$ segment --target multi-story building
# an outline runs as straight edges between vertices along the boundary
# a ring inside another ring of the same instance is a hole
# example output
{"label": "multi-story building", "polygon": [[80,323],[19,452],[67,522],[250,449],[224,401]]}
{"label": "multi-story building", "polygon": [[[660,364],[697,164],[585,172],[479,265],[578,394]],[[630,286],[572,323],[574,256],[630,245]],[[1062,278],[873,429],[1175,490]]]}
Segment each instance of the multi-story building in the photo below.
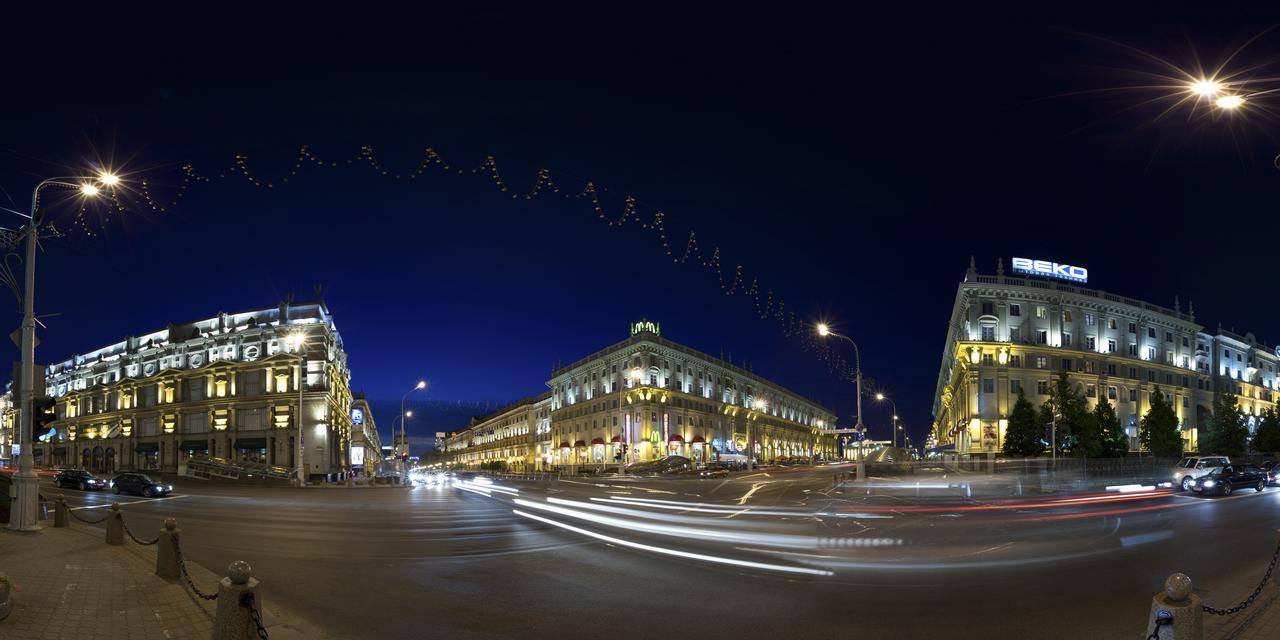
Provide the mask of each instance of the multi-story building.
{"label": "multi-story building", "polygon": [[305,471],[311,479],[338,479],[350,470],[351,410],[350,376],[342,340],[323,301],[233,313],[181,324],[124,340],[46,367],[45,394],[56,399],[56,419],[47,433],[38,434],[33,453],[38,466],[77,466],[105,473],[126,469],[175,472],[188,457],[206,455],[295,468],[299,424],[302,429]]}
{"label": "multi-story building", "polygon": [[381,441],[370,405],[362,392],[354,393],[351,409],[351,421],[350,466],[353,474],[370,477],[375,476],[382,469],[382,448]]}
{"label": "multi-story building", "polygon": [[522,399],[486,416],[474,418],[468,426],[449,435],[442,441],[442,452],[450,463],[469,468],[479,468],[489,463],[502,462],[509,470],[520,472],[544,469],[544,453],[550,449],[550,417],[551,393],[547,393]]}
{"label": "multi-story building", "polygon": [[[630,337],[555,371],[547,383],[551,393],[520,402],[446,438],[445,449],[449,460],[475,466],[485,459],[512,459],[534,468],[596,466],[650,460],[669,455],[683,455],[702,465],[727,458],[740,459],[753,449],[758,461],[835,458],[835,415],[827,409],[758,376],[751,371],[661,337],[657,324],[644,321],[632,325]],[[504,431],[503,423],[515,426]]]}
{"label": "multi-story building", "polygon": [[1257,341],[1251,333],[1242,336],[1220,329],[1214,335],[1203,331],[1190,307],[1185,313],[1176,301],[1173,309],[1102,291],[1028,275],[1005,275],[1001,260],[994,275],[980,275],[972,261],[954,303],[937,384],[931,445],[954,445],[957,451],[972,453],[999,451],[1002,446],[1008,419],[1020,390],[1037,408],[1047,398],[1055,378],[1063,371],[1091,409],[1104,396],[1113,404],[1133,450],[1139,450],[1138,428],[1157,386],[1171,403],[1181,422],[1185,450],[1196,450],[1198,432],[1210,415],[1214,391],[1225,390],[1238,394],[1251,432],[1262,409],[1274,406],[1277,381],[1277,351]]}

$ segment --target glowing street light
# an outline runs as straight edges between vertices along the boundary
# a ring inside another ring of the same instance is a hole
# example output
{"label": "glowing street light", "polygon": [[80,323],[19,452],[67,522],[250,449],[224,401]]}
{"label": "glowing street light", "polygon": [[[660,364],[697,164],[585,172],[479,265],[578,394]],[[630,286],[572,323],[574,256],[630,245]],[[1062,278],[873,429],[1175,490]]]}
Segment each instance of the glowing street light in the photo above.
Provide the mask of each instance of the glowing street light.
{"label": "glowing street light", "polygon": [[[79,190],[84,197],[94,197],[100,193],[94,182],[102,179],[85,176],[62,176],[42,180],[33,188],[30,215],[23,216],[29,219],[19,237],[25,236],[24,280],[22,290],[23,318],[20,330],[20,372],[17,380],[19,409],[18,440],[21,447],[18,463],[18,471],[12,477],[12,500],[8,528],[15,531],[35,531],[40,529],[38,517],[39,489],[32,451],[34,417],[33,412],[34,389],[36,385],[34,373],[35,325],[34,301],[36,252],[43,215],[40,205],[40,198],[44,189],[52,187]],[[120,182],[117,177],[110,185]],[[19,293],[14,282],[15,294]]]}
{"label": "glowing street light", "polygon": [[[862,375],[860,363],[860,350],[857,344],[849,337],[832,331],[826,323],[818,323],[815,328],[819,336],[824,337],[833,336],[845,340],[853,346],[855,354],[856,406],[857,411],[855,430],[861,433],[864,428],[862,418],[861,406],[862,394]],[[861,445],[856,450],[857,454],[856,473],[856,479],[860,482],[865,480],[865,467],[862,463]]]}
{"label": "glowing street light", "polygon": [[104,185],[109,186],[116,186],[120,181],[119,176],[109,172],[103,172],[98,179]]}
{"label": "glowing street light", "polygon": [[1218,108],[1226,110],[1232,110],[1240,108],[1245,102],[1244,96],[1234,95],[1225,95],[1218,98],[1214,103]]}
{"label": "glowing street light", "polygon": [[898,417],[896,407],[896,403],[882,393],[876,393],[875,398],[878,401],[883,401],[887,400],[891,405],[893,409],[891,430],[893,445],[895,448],[898,444],[898,434],[902,429],[902,427],[898,426]]}
{"label": "glowing street light", "polygon": [[419,380],[416,385],[403,395],[401,401],[400,423],[401,427],[400,441],[400,445],[404,447],[403,453],[397,456],[400,469],[400,481],[403,485],[407,478],[406,473],[406,465],[409,450],[407,440],[405,418],[412,414],[406,412],[404,405],[405,401],[409,395],[416,391],[422,390],[426,388],[427,384],[425,380]]}
{"label": "glowing street light", "polygon": [[1221,84],[1213,80],[1204,79],[1193,82],[1190,86],[1190,90],[1194,93],[1202,97],[1207,98],[1217,95],[1222,89]]}

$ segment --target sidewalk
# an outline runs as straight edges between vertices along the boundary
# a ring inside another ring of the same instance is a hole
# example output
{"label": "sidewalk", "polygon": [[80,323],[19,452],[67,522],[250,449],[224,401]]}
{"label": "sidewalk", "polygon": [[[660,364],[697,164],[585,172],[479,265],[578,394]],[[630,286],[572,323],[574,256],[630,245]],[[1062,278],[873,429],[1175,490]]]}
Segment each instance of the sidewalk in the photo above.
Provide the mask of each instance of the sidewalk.
{"label": "sidewalk", "polygon": [[1227,616],[1205,615],[1204,634],[1207,639],[1240,640],[1270,640],[1280,636],[1280,596],[1280,589],[1273,580],[1268,582],[1252,605],[1247,609]]}
{"label": "sidewalk", "polygon": [[[12,613],[0,623],[0,637],[39,640],[66,638],[144,640],[202,639],[211,637],[216,603],[196,598],[182,581],[169,582],[154,575],[156,547],[142,547],[127,540],[124,546],[106,545],[102,529],[76,525],[66,528],[47,527],[33,534],[15,533],[0,529],[0,573],[6,573],[13,586]],[[271,604],[269,594],[264,594],[263,621],[273,639],[325,637]],[[187,561],[189,576],[203,592],[216,592],[220,577],[193,562]]]}

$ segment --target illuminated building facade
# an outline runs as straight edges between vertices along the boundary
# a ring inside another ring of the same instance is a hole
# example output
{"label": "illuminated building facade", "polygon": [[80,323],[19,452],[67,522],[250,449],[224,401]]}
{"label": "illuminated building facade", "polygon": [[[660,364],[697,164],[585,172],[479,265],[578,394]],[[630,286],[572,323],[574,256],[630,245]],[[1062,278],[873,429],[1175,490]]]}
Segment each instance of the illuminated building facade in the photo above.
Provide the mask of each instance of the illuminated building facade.
{"label": "illuminated building facade", "polygon": [[550,449],[550,415],[551,399],[550,392],[519,400],[486,416],[473,419],[468,427],[451,434],[442,441],[442,451],[449,463],[469,468],[486,468],[494,463],[502,463],[508,471],[519,472],[544,470],[545,453]]}
{"label": "illuminated building facade", "polygon": [[328,309],[321,301],[235,313],[169,327],[107,346],[46,367],[46,394],[55,398],[57,418],[46,433],[38,434],[33,451],[37,465],[81,467],[104,473],[130,469],[175,472],[190,456],[210,456],[294,468],[297,445],[295,438],[301,422],[306,472],[311,479],[339,479],[350,470],[352,399],[345,350]]}
{"label": "illuminated building facade", "polygon": [[660,337],[658,324],[643,321],[632,325],[630,337],[554,372],[547,383],[551,393],[518,403],[446,438],[444,447],[451,462],[466,461],[467,466],[479,466],[482,451],[494,452],[489,459],[508,459],[533,469],[569,467],[606,467],[622,461],[637,462],[673,455],[685,456],[700,464],[743,458],[751,445],[758,461],[831,459],[835,457],[835,415],[827,409],[766,380],[748,370]]}
{"label": "illuminated building facade", "polygon": [[999,452],[1019,389],[1038,409],[1061,371],[1092,409],[1103,396],[1113,405],[1133,450],[1139,450],[1139,424],[1158,385],[1182,422],[1184,450],[1195,451],[1199,432],[1211,412],[1215,389],[1237,394],[1251,433],[1261,411],[1276,404],[1278,351],[1256,340],[1252,334],[1238,335],[1220,328],[1212,335],[1195,322],[1194,309],[1183,312],[1177,302],[1172,309],[1067,282],[1005,274],[1001,260],[994,275],[979,275],[972,261],[954,303],[937,384],[931,445],[952,445],[961,453]]}
{"label": "illuminated building facade", "polygon": [[353,475],[374,477],[382,467],[381,441],[370,405],[362,392],[354,394],[350,412],[351,419],[350,465]]}

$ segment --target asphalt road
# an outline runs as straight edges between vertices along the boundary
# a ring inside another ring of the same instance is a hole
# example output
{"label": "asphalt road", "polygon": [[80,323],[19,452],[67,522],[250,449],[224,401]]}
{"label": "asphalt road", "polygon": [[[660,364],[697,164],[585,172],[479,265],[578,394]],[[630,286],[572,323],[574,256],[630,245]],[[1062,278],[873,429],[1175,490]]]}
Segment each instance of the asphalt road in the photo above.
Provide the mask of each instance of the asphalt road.
{"label": "asphalt road", "polygon": [[120,500],[135,534],[152,537],[166,516],[179,519],[185,555],[217,572],[234,559],[249,560],[269,597],[343,638],[450,637],[650,638],[684,634],[755,638],[843,636],[894,637],[1134,638],[1144,625],[1150,599],[1170,572],[1186,572],[1208,603],[1224,607],[1254,587],[1275,547],[1280,526],[1280,488],[1216,499],[1148,491],[1126,496],[1019,496],[974,501],[954,486],[883,488],[871,495],[851,488],[833,489],[829,475],[802,472],[707,480],[562,481],[555,486],[499,481],[499,487],[421,486],[410,489],[267,489],[214,485],[179,478],[176,495],[160,500],[42,487],[46,496],[62,492],[80,517],[98,519],[112,500]]}

